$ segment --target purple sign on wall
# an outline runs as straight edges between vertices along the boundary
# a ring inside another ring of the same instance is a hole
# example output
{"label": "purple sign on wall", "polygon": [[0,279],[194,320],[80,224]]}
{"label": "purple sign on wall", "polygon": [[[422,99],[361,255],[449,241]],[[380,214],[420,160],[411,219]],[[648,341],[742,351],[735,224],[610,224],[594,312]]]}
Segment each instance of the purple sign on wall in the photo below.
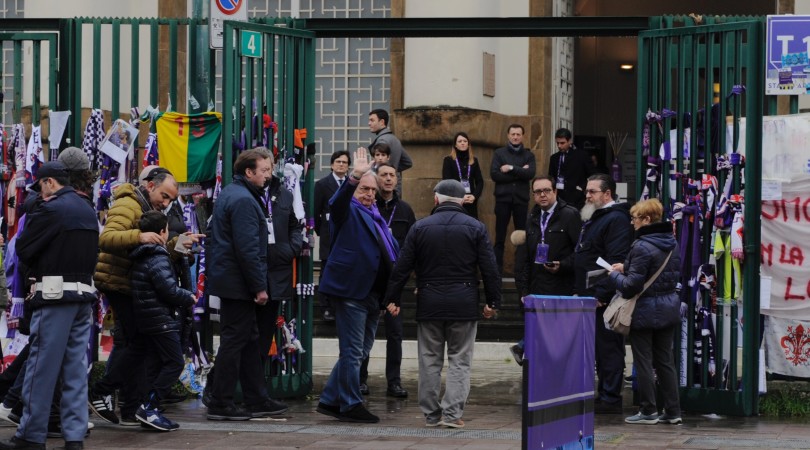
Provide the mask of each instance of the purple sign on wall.
{"label": "purple sign on wall", "polygon": [[810,16],[784,15],[767,16],[766,82],[766,95],[795,95],[808,93],[808,77],[810,73],[810,67],[807,56],[810,51]]}

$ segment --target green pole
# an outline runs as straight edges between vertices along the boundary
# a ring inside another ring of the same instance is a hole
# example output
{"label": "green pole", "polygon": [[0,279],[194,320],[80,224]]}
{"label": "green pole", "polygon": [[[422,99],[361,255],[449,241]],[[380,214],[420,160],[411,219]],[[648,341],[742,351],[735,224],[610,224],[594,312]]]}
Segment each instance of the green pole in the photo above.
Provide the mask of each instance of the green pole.
{"label": "green pole", "polygon": [[188,111],[196,113],[208,110],[209,97],[210,67],[209,33],[208,26],[203,24],[208,17],[208,1],[200,0],[193,0],[192,9],[192,20],[189,27],[190,37],[189,78],[190,84],[189,88]]}

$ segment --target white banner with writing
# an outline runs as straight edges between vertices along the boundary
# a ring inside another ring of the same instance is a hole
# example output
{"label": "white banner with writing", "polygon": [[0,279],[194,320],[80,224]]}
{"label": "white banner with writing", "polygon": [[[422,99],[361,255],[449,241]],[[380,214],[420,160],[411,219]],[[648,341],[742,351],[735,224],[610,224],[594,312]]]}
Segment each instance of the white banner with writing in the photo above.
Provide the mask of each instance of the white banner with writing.
{"label": "white banner with writing", "polygon": [[[770,298],[761,298],[762,313],[786,319],[803,320],[810,320],[810,259],[810,182],[810,175],[793,176],[792,181],[779,182],[782,198],[762,201],[761,241],[761,273],[764,279],[770,278]],[[768,294],[762,291],[763,296]]]}

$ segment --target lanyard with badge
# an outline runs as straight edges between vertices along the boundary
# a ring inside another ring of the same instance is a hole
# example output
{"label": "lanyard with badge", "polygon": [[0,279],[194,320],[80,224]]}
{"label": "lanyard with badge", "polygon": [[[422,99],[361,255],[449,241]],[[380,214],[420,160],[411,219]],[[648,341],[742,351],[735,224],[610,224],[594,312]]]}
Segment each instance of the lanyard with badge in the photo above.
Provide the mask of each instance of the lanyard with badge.
{"label": "lanyard with badge", "polygon": [[565,189],[565,181],[564,177],[562,173],[562,168],[565,160],[566,152],[560,152],[560,157],[558,160],[558,167],[556,181],[556,189],[561,190]]}
{"label": "lanyard with badge", "polygon": [[272,203],[275,199],[275,197],[270,197],[269,190],[264,196],[264,201],[268,215],[266,218],[266,222],[268,233],[268,245],[272,245],[276,243],[274,234],[274,230],[272,218]]}
{"label": "lanyard with badge", "polygon": [[542,220],[543,213],[538,219],[538,223],[540,227],[541,235],[541,242],[537,246],[535,258],[535,264],[544,264],[548,262],[548,257],[549,245],[544,242],[545,235],[552,213],[543,212],[548,214],[546,214],[545,220]]}
{"label": "lanyard with badge", "polygon": [[389,232],[393,235],[392,224],[394,217],[396,211],[397,205],[394,205],[394,206],[389,217],[387,221],[386,221]]}
{"label": "lanyard with badge", "polygon": [[467,174],[466,178],[463,177],[460,165],[458,160],[456,157],[455,161],[457,168],[459,176],[459,180],[464,188],[467,195],[471,193],[470,177],[471,165],[467,164]]}

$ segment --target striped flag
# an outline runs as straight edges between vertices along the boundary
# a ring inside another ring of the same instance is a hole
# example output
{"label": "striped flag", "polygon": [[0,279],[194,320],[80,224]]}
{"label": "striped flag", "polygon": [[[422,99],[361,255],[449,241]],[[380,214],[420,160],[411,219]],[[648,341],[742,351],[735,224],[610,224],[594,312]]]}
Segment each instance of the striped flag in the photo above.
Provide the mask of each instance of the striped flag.
{"label": "striped flag", "polygon": [[187,183],[195,183],[214,179],[216,175],[217,156],[222,130],[220,113],[210,112],[189,115],[172,112],[166,112],[158,115],[156,121],[157,136],[159,157],[161,165],[170,171],[178,182]]}

